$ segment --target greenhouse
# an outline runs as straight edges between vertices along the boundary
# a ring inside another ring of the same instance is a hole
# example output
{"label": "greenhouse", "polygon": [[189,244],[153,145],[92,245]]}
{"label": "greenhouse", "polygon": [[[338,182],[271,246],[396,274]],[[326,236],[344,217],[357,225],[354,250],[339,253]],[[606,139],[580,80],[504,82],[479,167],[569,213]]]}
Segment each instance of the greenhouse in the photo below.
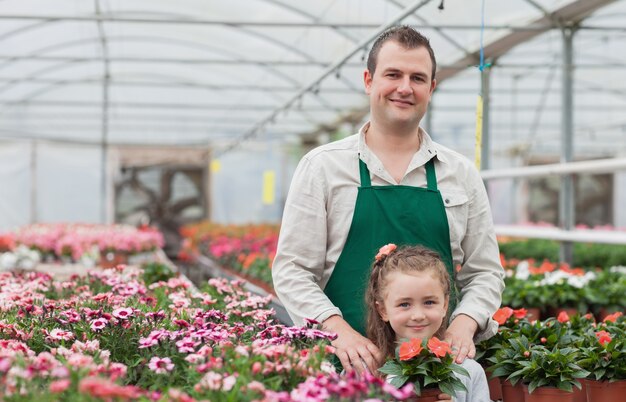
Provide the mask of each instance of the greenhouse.
{"label": "greenhouse", "polygon": [[350,401],[427,400],[528,402],[539,401],[626,401],[626,211],[626,16],[625,0],[341,0],[151,1],[3,0],[0,7],[0,393],[5,401]]}

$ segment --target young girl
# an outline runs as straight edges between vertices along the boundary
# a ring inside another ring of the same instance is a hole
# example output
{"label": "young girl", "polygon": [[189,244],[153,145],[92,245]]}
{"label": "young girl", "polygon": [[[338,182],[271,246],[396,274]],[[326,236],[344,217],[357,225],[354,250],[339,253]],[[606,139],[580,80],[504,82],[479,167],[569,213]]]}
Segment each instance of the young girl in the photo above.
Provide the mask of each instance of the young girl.
{"label": "young girl", "polygon": [[[368,309],[367,336],[387,357],[393,357],[398,341],[414,338],[428,338],[436,336],[442,339],[446,326],[446,320],[450,291],[450,279],[445,266],[435,251],[419,246],[397,248],[392,243],[381,248],[372,269],[366,296],[366,301]],[[490,402],[489,393],[486,376],[481,366],[476,362],[468,358],[460,365],[470,373],[470,377],[458,376],[468,391],[457,391],[454,402]]]}

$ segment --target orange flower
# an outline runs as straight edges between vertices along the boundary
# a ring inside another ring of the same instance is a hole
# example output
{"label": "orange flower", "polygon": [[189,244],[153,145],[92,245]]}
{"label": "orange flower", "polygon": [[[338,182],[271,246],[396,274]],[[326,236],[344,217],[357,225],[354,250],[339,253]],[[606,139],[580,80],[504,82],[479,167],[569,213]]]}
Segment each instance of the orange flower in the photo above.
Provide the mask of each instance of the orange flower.
{"label": "orange flower", "polygon": [[407,342],[401,343],[399,351],[399,356],[400,360],[408,360],[418,355],[423,349],[422,344],[422,340],[418,338],[412,338]]}
{"label": "orange flower", "polygon": [[380,248],[378,253],[375,257],[375,260],[378,261],[384,256],[387,256],[397,248],[396,244],[390,243]]}
{"label": "orange flower", "polygon": [[622,316],[624,314],[621,312],[616,312],[614,313],[609,315],[605,317],[603,321],[606,322],[614,322],[616,321],[618,317]]}
{"label": "orange flower", "polygon": [[519,319],[526,317],[528,313],[527,309],[523,308],[519,308],[521,309],[513,310],[513,312],[512,312],[515,317]]}
{"label": "orange flower", "polygon": [[564,323],[570,321],[570,318],[566,311],[561,311],[558,316],[557,319],[560,323]]}
{"label": "orange flower", "polygon": [[438,357],[443,357],[447,354],[451,354],[452,352],[450,345],[444,341],[439,340],[437,337],[432,337],[428,342],[427,346],[430,351]]}
{"label": "orange flower", "polygon": [[595,335],[601,345],[605,345],[611,341],[612,339],[610,335],[607,331],[597,331]]}
{"label": "orange flower", "polygon": [[494,315],[493,314],[493,319],[498,322],[498,324],[502,325],[513,315],[514,311],[509,307],[504,307],[499,309],[498,309]]}

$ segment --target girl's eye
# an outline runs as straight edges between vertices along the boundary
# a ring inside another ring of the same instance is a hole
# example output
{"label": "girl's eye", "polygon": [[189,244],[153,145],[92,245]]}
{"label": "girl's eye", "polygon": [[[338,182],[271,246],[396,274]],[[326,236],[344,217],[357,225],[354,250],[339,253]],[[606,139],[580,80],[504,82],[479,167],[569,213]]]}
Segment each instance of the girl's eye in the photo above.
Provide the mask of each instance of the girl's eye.
{"label": "girl's eye", "polygon": [[404,303],[400,303],[399,306],[400,307],[404,308],[409,307],[409,303],[407,302],[402,302]]}
{"label": "girl's eye", "polygon": [[429,301],[425,301],[425,305],[435,305],[436,303],[436,302],[432,300],[427,300]]}

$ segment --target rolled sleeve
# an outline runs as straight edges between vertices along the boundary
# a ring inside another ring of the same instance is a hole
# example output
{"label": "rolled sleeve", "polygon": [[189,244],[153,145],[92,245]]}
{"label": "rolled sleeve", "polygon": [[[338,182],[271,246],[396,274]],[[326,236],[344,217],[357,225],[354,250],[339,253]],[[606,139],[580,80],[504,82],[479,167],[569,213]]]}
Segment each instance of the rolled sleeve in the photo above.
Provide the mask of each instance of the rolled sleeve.
{"label": "rolled sleeve", "polygon": [[468,175],[468,191],[470,195],[466,232],[461,242],[464,258],[460,270],[456,275],[456,283],[460,291],[460,301],[452,315],[451,320],[460,314],[465,314],[473,318],[478,324],[479,329],[475,337],[476,341],[489,338],[497,332],[497,323],[490,318],[500,306],[502,292],[504,288],[504,271],[500,263],[498,246],[493,225],[487,194],[479,173],[474,169],[470,169]]}
{"label": "rolled sleeve", "polygon": [[321,322],[333,315],[342,313],[333,305],[320,286],[324,273],[326,259],[327,229],[325,193],[325,185],[322,175],[305,156],[300,162],[294,174],[285,206],[276,256],[272,268],[272,274],[275,291],[287,310],[295,325],[303,325],[305,318],[314,319]]}

